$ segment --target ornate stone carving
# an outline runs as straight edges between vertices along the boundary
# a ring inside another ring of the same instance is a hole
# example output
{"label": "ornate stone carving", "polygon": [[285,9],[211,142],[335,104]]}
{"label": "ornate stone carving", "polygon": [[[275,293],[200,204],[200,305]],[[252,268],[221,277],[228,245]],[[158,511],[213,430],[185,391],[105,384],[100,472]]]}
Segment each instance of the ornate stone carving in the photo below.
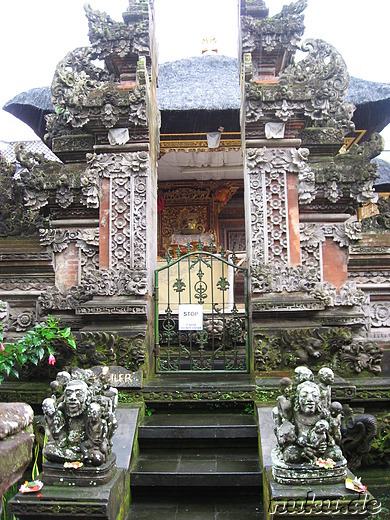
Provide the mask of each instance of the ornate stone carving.
{"label": "ornate stone carving", "polygon": [[53,393],[51,397],[45,399],[42,404],[47,426],[48,441],[43,449],[43,454],[47,460],[58,463],[79,461],[92,466],[101,466],[107,461],[112,450],[112,437],[116,430],[117,426],[115,415],[118,399],[117,391],[109,385],[103,372],[99,378],[90,371],[78,369],[71,373],[65,372],[58,372],[56,380],[51,383]]}
{"label": "ornate stone carving", "polygon": [[322,301],[328,306],[362,306],[364,299],[364,292],[358,288],[356,282],[352,281],[347,281],[340,289],[338,295],[335,287],[326,282],[316,282],[309,294]]}
{"label": "ornate stone carving", "polygon": [[373,439],[377,433],[378,429],[377,419],[373,415],[364,413],[354,414],[352,409],[347,404],[343,408],[343,419],[341,423],[341,429],[342,437],[340,445],[344,455],[348,461],[348,466],[350,470],[355,472],[361,465],[363,457],[367,455],[371,448],[371,444]]}
{"label": "ornate stone carving", "polygon": [[92,297],[89,292],[87,287],[81,285],[70,287],[67,291],[61,292],[56,286],[48,287],[38,298],[38,310],[40,317],[47,314],[54,310],[72,310],[76,308],[84,302],[89,300]]}
{"label": "ornate stone carving", "polygon": [[389,232],[390,228],[390,197],[386,198],[379,198],[376,204],[379,213],[367,218],[362,219],[361,224],[363,232]]}
{"label": "ornate stone carving", "polygon": [[383,149],[383,140],[379,134],[373,134],[371,141],[363,143],[362,145],[353,145],[347,152],[337,154],[334,158],[330,158],[319,163],[313,163],[312,167],[315,173],[315,180],[318,190],[321,190],[325,198],[335,205],[342,197],[349,197],[360,203],[366,202],[370,200],[374,197],[374,183],[377,176],[377,164],[372,162],[371,159],[377,156]]}
{"label": "ornate stone carving", "polygon": [[[251,16],[246,16],[242,17],[242,38],[243,52],[248,53],[260,48],[265,52],[271,52],[277,47],[281,47],[292,52],[296,50],[301,37],[304,31],[304,17],[301,13],[306,8],[307,4],[306,0],[302,0],[282,7],[282,12],[272,17],[268,17],[259,20]],[[251,9],[247,9],[251,14]]]}
{"label": "ornate stone carving", "polygon": [[324,126],[342,128],[347,132],[354,129],[354,125],[350,120],[352,116],[354,107],[350,104],[343,103],[349,81],[349,77],[345,63],[341,56],[334,47],[322,40],[307,40],[301,46],[301,50],[308,53],[307,57],[295,64],[290,66],[284,71],[279,80],[278,91],[288,99],[300,99],[305,101],[304,114],[313,121],[325,123],[317,126]]}
{"label": "ornate stone carving", "polygon": [[90,295],[108,296],[135,295],[145,295],[147,291],[147,273],[145,270],[127,269],[120,269],[112,270],[105,269],[96,271],[92,270],[87,270],[84,274],[80,284],[87,289]]}
{"label": "ornate stone carving", "polygon": [[308,292],[315,286],[319,277],[319,273],[316,268],[301,266],[290,266],[276,262],[266,264],[256,264],[251,267],[251,273],[252,287],[254,291],[263,293],[274,292],[278,293],[283,292],[299,292],[303,291]]}
{"label": "ornate stone carving", "polygon": [[286,330],[282,332],[272,334],[255,328],[253,335],[255,369],[264,372],[274,370],[284,370],[288,367],[294,368],[302,363],[308,364],[311,368],[316,369],[321,365],[325,363],[331,364],[334,369],[344,373],[353,374],[360,372],[372,372],[377,375],[381,370],[380,365],[383,354],[381,348],[376,343],[365,343],[353,341],[350,327],[339,327],[331,326],[327,328],[307,328]]}
{"label": "ornate stone carving", "polygon": [[26,189],[20,176],[15,176],[16,171],[16,167],[7,162],[5,158],[0,153],[0,236],[9,236],[32,235],[37,234],[37,229],[42,223],[42,217],[36,212],[30,210],[25,207],[25,203]]}
{"label": "ornate stone carving", "polygon": [[148,54],[148,46],[144,45],[145,40],[148,44],[149,33],[147,21],[129,27],[122,22],[114,22],[107,14],[94,11],[87,7],[87,17],[89,18],[90,34],[93,43],[92,47],[79,48],[67,54],[65,58],[58,64],[52,83],[52,99],[56,114],[56,119],[51,118],[49,134],[53,137],[57,128],[62,134],[64,125],[74,129],[82,128],[91,120],[96,120],[107,128],[113,128],[121,119],[125,126],[130,124],[138,126],[146,127],[146,92],[145,77],[147,73],[145,59],[140,59],[137,66],[138,79],[130,90],[118,88],[117,78],[110,74],[106,67],[100,67],[95,64],[98,60],[111,59],[113,54],[123,57],[132,52],[142,49],[144,53]]}
{"label": "ornate stone carving", "polygon": [[[342,482],[347,474],[347,463],[338,444],[341,440],[340,426],[341,422],[341,403],[331,402],[331,386],[334,382],[334,375],[331,369],[324,367],[318,372],[319,383],[314,382],[314,376],[310,369],[304,366],[300,366],[295,369],[295,387],[289,378],[281,379],[280,384],[282,395],[277,398],[277,405],[273,410],[273,416],[277,441],[277,447],[271,452],[272,462],[272,471],[275,481],[286,484],[304,484]],[[325,466],[323,461],[328,462]]]}
{"label": "ornate stone carving", "polygon": [[68,247],[70,242],[75,242],[77,247],[81,249],[86,253],[88,253],[90,248],[94,248],[95,253],[99,243],[99,229],[80,229],[76,230],[64,229],[40,229],[40,242],[43,247],[49,247],[56,253],[64,251]]}
{"label": "ornate stone carving", "polygon": [[128,9],[132,11],[132,24],[128,24],[115,21],[106,13],[91,9],[89,5],[84,6],[88,20],[89,28],[89,37],[90,41],[102,58],[114,54],[122,58],[130,54],[139,55],[149,55],[149,15],[147,5],[138,2],[135,4],[131,4]]}
{"label": "ornate stone carving", "polygon": [[370,304],[370,322],[373,327],[390,327],[390,302],[374,302]]}
{"label": "ornate stone carving", "polygon": [[[23,309],[18,312],[14,309],[10,309],[8,322],[7,327],[7,332],[24,332],[28,330],[33,328],[36,322],[36,314],[35,310]],[[2,321],[1,316],[0,317],[0,321]]]}
{"label": "ornate stone carving", "polygon": [[383,352],[379,345],[374,343],[352,342],[351,344],[343,346],[342,350],[339,357],[341,366],[345,366],[350,371],[357,373],[367,370],[377,374],[381,373],[381,361],[383,357]]}
{"label": "ornate stone carving", "polygon": [[146,211],[147,177],[149,170],[149,157],[147,152],[134,152],[136,153],[106,154],[90,157],[88,172],[97,178],[102,177],[111,178],[111,267],[117,269],[133,269],[140,270],[146,268]]}
{"label": "ornate stone carving", "polygon": [[259,149],[247,148],[246,163],[246,171],[249,176],[251,213],[251,236],[252,264],[266,263],[272,260],[280,260],[286,262],[288,258],[287,225],[286,176],[290,172],[298,175],[301,196],[306,200],[311,200],[315,193],[315,188],[313,182],[314,178],[307,162],[308,156],[308,150],[291,148],[279,149],[265,148]]}
{"label": "ornate stone carving", "polygon": [[[246,72],[245,96],[246,100],[246,123],[252,123],[269,118],[276,117],[286,122],[294,117],[309,117],[315,127],[329,127],[339,129],[346,134],[355,128],[351,120],[355,107],[351,104],[343,102],[348,85],[349,78],[345,64],[341,56],[332,46],[321,40],[308,40],[301,45],[301,50],[308,53],[307,57],[297,63],[289,65],[280,75],[278,83],[269,85],[259,85],[253,82],[249,82],[250,73]],[[250,70],[250,59],[246,68]]]}
{"label": "ornate stone carving", "polygon": [[146,350],[145,335],[140,333],[130,337],[126,337],[110,332],[80,332],[76,355],[79,362],[84,368],[90,368],[97,365],[118,365],[127,369],[133,372],[138,370],[145,362],[146,356]]}

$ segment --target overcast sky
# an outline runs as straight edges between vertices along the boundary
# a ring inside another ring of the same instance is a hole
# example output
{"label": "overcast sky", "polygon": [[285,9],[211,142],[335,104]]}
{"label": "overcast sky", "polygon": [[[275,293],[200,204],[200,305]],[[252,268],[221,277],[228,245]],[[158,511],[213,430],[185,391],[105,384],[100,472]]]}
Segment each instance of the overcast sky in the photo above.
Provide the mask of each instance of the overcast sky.
{"label": "overcast sky", "polygon": [[[1,60],[0,106],[18,94],[31,88],[50,85],[56,65],[69,51],[77,47],[88,45],[88,28],[83,7],[85,0],[1,0],[0,5],[0,38]],[[343,55],[351,75],[369,80],[390,83],[389,50],[389,5],[387,0],[308,0],[309,5],[305,12],[306,38],[321,38],[335,46]],[[237,0],[155,0],[157,33],[158,37],[160,62],[173,60],[200,54],[202,36],[216,36],[220,53],[232,56],[237,55]],[[10,141],[36,138],[36,134],[14,117],[0,109],[0,140]],[[91,8],[107,11],[114,19],[122,20],[121,15],[128,6],[128,0],[90,0]],[[271,15],[277,13],[288,0],[267,0]],[[383,134],[387,140],[390,135],[389,126]],[[388,141],[386,147],[390,148]]]}

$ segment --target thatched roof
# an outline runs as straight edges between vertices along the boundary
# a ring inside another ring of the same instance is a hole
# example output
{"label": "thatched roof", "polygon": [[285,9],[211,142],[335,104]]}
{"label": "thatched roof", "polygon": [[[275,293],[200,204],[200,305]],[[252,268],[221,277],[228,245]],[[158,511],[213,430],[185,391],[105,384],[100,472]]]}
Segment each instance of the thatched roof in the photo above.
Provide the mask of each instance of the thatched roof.
{"label": "thatched roof", "polygon": [[52,104],[50,87],[43,87],[41,88],[35,88],[19,94],[9,101],[3,106],[4,110],[10,113],[31,127],[38,136],[42,139],[44,135],[46,126],[45,115],[54,112],[54,108]]}
{"label": "thatched roof", "polygon": [[[157,94],[158,106],[162,112],[199,111],[239,111],[241,105],[238,61],[234,58],[216,54],[199,56],[160,64]],[[390,84],[377,83],[356,78],[351,78],[346,100],[355,104],[356,108],[353,119],[357,129],[366,129],[370,135],[374,131],[379,132],[390,123]],[[30,90],[19,94],[7,103],[3,108],[25,122],[42,138],[45,131],[44,115],[54,111],[51,101],[50,87],[43,87]]]}
{"label": "thatched roof", "polygon": [[159,77],[157,93],[157,100],[160,110],[178,111],[195,110],[239,110],[241,105],[238,62],[235,58],[219,55],[203,55],[203,56],[188,58],[172,62],[163,63],[159,67]]}

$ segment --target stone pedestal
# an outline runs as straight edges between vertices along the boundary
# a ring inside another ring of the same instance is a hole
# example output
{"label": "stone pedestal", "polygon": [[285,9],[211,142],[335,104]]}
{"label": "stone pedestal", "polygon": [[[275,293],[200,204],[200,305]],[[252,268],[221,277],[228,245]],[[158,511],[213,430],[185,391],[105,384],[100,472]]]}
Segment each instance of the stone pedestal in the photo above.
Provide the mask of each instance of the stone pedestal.
{"label": "stone pedestal", "polygon": [[114,520],[123,520],[126,516],[130,501],[130,483],[129,476],[125,471],[117,469],[111,480],[105,484],[97,485],[91,478],[91,485],[87,487],[76,486],[74,482],[69,481],[60,485],[44,485],[39,494],[24,494],[18,493],[9,503],[9,510],[21,520],[42,520],[80,518]]}
{"label": "stone pedestal", "polygon": [[263,468],[264,517],[266,520],[292,517],[297,518],[316,518],[320,519],[337,518],[348,520],[359,518],[371,517],[371,515],[379,512],[381,508],[380,502],[368,492],[361,494],[346,489],[344,483],[328,485],[300,485],[294,486],[275,482],[270,468]]}
{"label": "stone pedestal", "polygon": [[39,479],[46,485],[67,485],[81,487],[93,487],[108,483],[116,473],[116,455],[112,453],[107,462],[98,467],[88,466],[83,466],[77,469],[66,469],[61,464],[46,462],[43,465],[43,471]]}
{"label": "stone pedestal", "polygon": [[3,495],[9,487],[22,478],[23,474],[31,460],[34,437],[32,431],[33,411],[29,405],[22,403],[0,403],[0,495]]}

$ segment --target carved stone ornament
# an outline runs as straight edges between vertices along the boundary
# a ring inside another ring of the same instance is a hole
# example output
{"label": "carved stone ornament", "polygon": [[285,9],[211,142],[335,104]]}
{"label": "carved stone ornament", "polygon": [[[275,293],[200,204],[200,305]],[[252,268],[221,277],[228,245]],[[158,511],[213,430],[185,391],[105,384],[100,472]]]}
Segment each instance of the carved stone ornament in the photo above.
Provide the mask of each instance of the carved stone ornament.
{"label": "carved stone ornament", "polygon": [[131,153],[109,154],[94,155],[89,158],[88,174],[96,178],[109,178],[111,183],[110,197],[111,215],[111,225],[110,229],[111,237],[111,258],[110,268],[139,271],[146,268],[146,215],[147,179],[149,171],[149,154],[142,151]]}
{"label": "carved stone ornament", "polygon": [[145,334],[138,333],[130,337],[126,337],[110,332],[80,332],[77,347],[76,356],[80,365],[84,368],[90,368],[97,365],[107,366],[108,365],[118,365],[132,372],[136,371],[145,363],[146,357],[146,347]]}
{"label": "carved stone ornament", "polygon": [[343,418],[341,424],[341,429],[342,437],[340,445],[344,455],[348,461],[348,467],[354,472],[361,466],[362,458],[367,455],[371,448],[371,444],[378,430],[378,423],[376,417],[371,414],[365,413],[354,414],[352,409],[347,404],[343,408]]}
{"label": "carved stone ornament", "polygon": [[89,292],[88,287],[81,285],[74,286],[65,291],[61,291],[55,286],[48,287],[38,298],[38,313],[41,317],[47,314],[54,310],[73,310],[85,302],[92,298],[92,296]]}
{"label": "carved stone ornament", "polygon": [[121,269],[115,270],[103,269],[101,270],[86,270],[82,279],[81,285],[86,288],[90,295],[108,296],[139,295],[145,295],[147,291],[147,272],[144,270],[137,270]]}
{"label": "carved stone ornament", "polygon": [[62,229],[40,229],[40,244],[44,247],[49,247],[53,252],[58,253],[63,251],[68,248],[68,247],[71,242],[75,242],[77,246],[85,252],[88,252],[89,247],[93,247],[96,251],[99,245],[99,229],[80,229],[76,230]]}
{"label": "carved stone ornament", "polygon": [[281,379],[279,383],[281,394],[277,399],[277,405],[273,410],[274,429],[277,440],[277,447],[271,452],[272,464],[272,472],[276,481],[285,484],[329,484],[344,481],[347,473],[347,462],[339,445],[341,440],[341,403],[331,402],[331,386],[334,382],[334,375],[332,369],[325,367],[321,368],[318,373],[318,382],[314,382],[314,376],[311,370],[305,366],[300,366],[295,369],[294,382],[287,378]]}
{"label": "carved stone ornament", "polygon": [[[43,189],[42,175],[31,176],[29,171],[25,166],[16,174],[16,166],[8,163],[4,157],[0,154],[0,236],[10,236],[33,235],[37,233],[37,229],[42,225],[44,220],[37,210],[48,203],[48,192]],[[19,157],[21,163],[35,166],[35,163],[40,164],[37,159],[41,160],[40,154],[29,154],[26,152]],[[21,143],[17,148],[21,155],[23,147]],[[27,160],[29,156],[31,163]]]}
{"label": "carved stone ornament", "polygon": [[304,31],[304,17],[301,13],[306,8],[307,4],[306,0],[300,0],[283,7],[281,12],[272,17],[268,17],[259,20],[251,16],[243,16],[241,19],[242,42],[243,52],[248,53],[260,48],[265,52],[272,52],[277,46],[292,52],[296,51],[301,37]]}
{"label": "carved stone ornament", "polygon": [[117,421],[115,415],[118,399],[117,390],[111,387],[106,379],[104,371],[99,377],[89,370],[75,369],[71,374],[67,372],[59,372],[55,380],[51,384],[52,395],[43,401],[42,406],[47,426],[46,430],[48,439],[43,451],[44,458],[54,463],[80,462],[88,466],[101,466],[107,462],[112,450],[112,437],[117,428]]}
{"label": "carved stone ornament", "polygon": [[64,59],[57,65],[51,88],[53,105],[55,109],[57,124],[50,120],[51,130],[48,134],[52,134],[57,126],[60,130],[63,125],[73,128],[82,128],[91,120],[97,120],[108,129],[114,127],[121,119],[121,125],[147,126],[146,113],[146,88],[145,83],[146,65],[144,59],[138,63],[140,80],[130,90],[118,88],[118,80],[105,69],[94,64],[99,60],[103,60],[111,51],[96,43],[94,46],[80,48],[68,53]]}
{"label": "carved stone ornament", "polygon": [[255,329],[253,333],[253,340],[255,364],[255,369],[261,372],[277,371],[295,368],[304,363],[314,370],[318,370],[324,363],[329,364],[335,370],[341,374],[348,374],[352,376],[360,372],[379,374],[381,370],[381,362],[383,353],[379,345],[375,343],[354,342],[350,327],[337,327],[333,326],[322,328],[302,328],[287,330],[276,333],[270,333],[261,329]]}
{"label": "carved stone ornament", "polygon": [[319,163],[312,163],[312,168],[315,173],[315,181],[317,188],[323,192],[323,196],[333,204],[337,202],[343,197],[349,197],[360,203],[368,202],[375,196],[374,183],[378,176],[377,171],[378,167],[377,163],[370,161],[375,157],[383,150],[384,144],[383,138],[378,134],[373,134],[371,141],[365,142],[361,145],[353,145],[347,152],[337,154],[335,157]]}
{"label": "carved stone ornament", "polygon": [[319,273],[317,269],[312,267],[298,266],[290,266],[280,263],[274,262],[267,264],[256,264],[251,267],[251,271],[252,289],[256,292],[265,293],[276,292],[274,293],[287,292],[310,292],[318,282],[319,277]]}
{"label": "carved stone ornament", "polygon": [[271,261],[278,261],[287,262],[288,258],[287,216],[286,185],[288,172],[297,175],[301,197],[308,201],[312,200],[315,194],[314,176],[307,161],[309,153],[307,149],[284,148],[278,149],[264,147],[260,149],[248,148],[246,152],[246,173],[249,177],[250,193],[251,228],[251,247],[253,263],[267,263]]}
{"label": "carved stone ornament", "polygon": [[361,224],[363,232],[372,232],[376,233],[381,232],[389,232],[390,228],[390,197],[386,198],[379,198],[376,204],[379,213],[370,217],[362,219]]}
{"label": "carved stone ornament", "polygon": [[357,287],[357,283],[354,281],[347,281],[339,290],[337,294],[336,288],[327,282],[316,282],[310,292],[313,297],[322,301],[329,307],[340,306],[360,306],[363,304],[365,296],[363,291]]}
{"label": "carved stone ornament", "polygon": [[89,27],[89,39],[94,48],[99,52],[101,59],[113,54],[123,58],[130,54],[135,55],[149,55],[149,14],[146,2],[138,2],[129,6],[132,10],[132,23],[128,24],[114,20],[104,12],[91,9],[90,5],[86,4],[84,8],[85,9]]}
{"label": "carved stone ornament", "polygon": [[289,65],[281,74],[277,83],[269,85],[260,85],[256,83],[247,81],[245,87],[246,109],[246,121],[250,123],[274,117],[286,122],[295,117],[309,117],[314,125],[320,127],[330,127],[340,129],[346,134],[355,129],[351,119],[355,108],[352,104],[343,102],[348,87],[349,77],[345,63],[341,56],[334,47],[322,40],[308,40],[301,45],[301,50],[308,53],[307,57],[296,63]]}

